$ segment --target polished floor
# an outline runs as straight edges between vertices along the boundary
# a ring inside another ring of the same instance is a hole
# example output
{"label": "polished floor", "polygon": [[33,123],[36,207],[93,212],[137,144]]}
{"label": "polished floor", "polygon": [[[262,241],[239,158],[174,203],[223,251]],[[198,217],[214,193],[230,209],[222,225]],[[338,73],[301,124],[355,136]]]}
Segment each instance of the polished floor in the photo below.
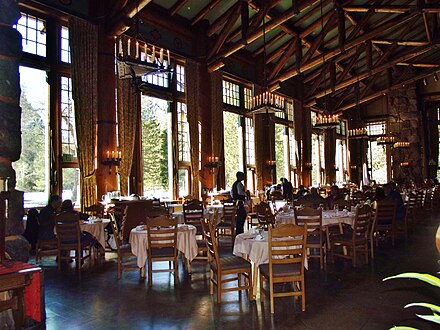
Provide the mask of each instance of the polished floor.
{"label": "polished floor", "polygon": [[[193,266],[193,273],[190,277],[180,266],[179,284],[175,284],[172,276],[165,274],[154,274],[153,288],[149,289],[146,281],[140,280],[138,271],[126,271],[119,282],[116,277],[116,264],[112,258],[112,253],[107,253],[105,262],[100,265],[84,265],[80,275],[71,265],[58,272],[54,257],[45,257],[41,263],[45,269],[46,321],[44,325],[32,326],[28,328],[45,329],[388,329],[395,325],[405,325],[423,329],[435,329],[430,323],[417,318],[414,314],[428,312],[415,308],[403,309],[407,303],[419,301],[436,303],[440,302],[438,289],[414,280],[396,280],[382,283],[382,278],[404,272],[418,272],[434,274],[439,271],[439,255],[435,247],[435,232],[440,222],[440,215],[428,215],[412,231],[407,242],[399,241],[394,249],[388,244],[380,245],[374,262],[355,269],[347,261],[338,261],[333,265],[328,261],[325,271],[320,271],[318,262],[313,259],[306,274],[306,312],[301,312],[298,304],[291,298],[280,298],[275,301],[275,314],[271,316],[268,301],[250,301],[246,293],[239,294],[235,292],[225,294],[221,305],[217,304],[214,296],[209,295],[208,274],[204,266]],[[230,244],[225,250],[231,249]]]}

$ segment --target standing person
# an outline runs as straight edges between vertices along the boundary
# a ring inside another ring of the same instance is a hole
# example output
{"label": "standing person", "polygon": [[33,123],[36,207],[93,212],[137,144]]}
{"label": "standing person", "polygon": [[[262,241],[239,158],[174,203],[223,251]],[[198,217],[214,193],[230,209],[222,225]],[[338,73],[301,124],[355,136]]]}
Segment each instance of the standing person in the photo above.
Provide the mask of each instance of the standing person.
{"label": "standing person", "polygon": [[39,224],[38,233],[38,238],[41,240],[46,240],[55,238],[54,232],[55,222],[56,215],[59,213],[62,202],[62,198],[58,195],[51,195],[48,205],[43,208],[40,213],[38,220]]}
{"label": "standing person", "polygon": [[239,170],[236,174],[236,181],[233,183],[231,191],[231,196],[237,204],[236,219],[236,235],[240,234],[244,232],[244,225],[247,215],[244,205],[244,202],[246,198],[246,191],[243,183],[242,182],[245,178],[245,174]]}
{"label": "standing person", "polygon": [[290,181],[287,180],[287,178],[281,178],[280,180],[282,183],[282,187],[283,199],[285,199],[287,201],[291,201],[293,197],[293,187]]}

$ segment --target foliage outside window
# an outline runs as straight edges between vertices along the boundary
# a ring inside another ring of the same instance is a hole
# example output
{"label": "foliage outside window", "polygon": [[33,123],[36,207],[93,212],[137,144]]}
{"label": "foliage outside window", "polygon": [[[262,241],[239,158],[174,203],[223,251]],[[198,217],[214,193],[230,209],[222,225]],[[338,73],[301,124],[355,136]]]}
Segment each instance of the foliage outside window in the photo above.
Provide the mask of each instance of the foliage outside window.
{"label": "foliage outside window", "polygon": [[324,146],[324,139],[322,135],[312,134],[312,185],[317,186],[321,184],[325,184],[325,174],[324,169],[325,169]]}
{"label": "foliage outside window", "polygon": [[346,141],[341,139],[336,139],[336,153],[335,157],[336,173],[336,182],[338,183],[342,183],[347,181],[347,148]]}
{"label": "foliage outside window", "polygon": [[178,135],[178,147],[179,161],[184,162],[190,162],[189,142],[189,125],[187,119],[187,108],[186,104],[181,102],[177,102],[177,113]]}
{"label": "foliage outside window", "polygon": [[176,79],[177,83],[176,90],[179,92],[185,92],[185,70],[183,65],[176,64]]}
{"label": "foliage outside window", "polygon": [[60,40],[61,38],[61,61],[67,63],[71,63],[71,55],[69,41],[69,30],[67,27],[63,26],[61,28]]}
{"label": "foliage outside window", "polygon": [[16,172],[16,189],[24,191],[24,205],[26,208],[42,206],[46,205],[49,192],[49,150],[48,146],[49,136],[49,96],[49,86],[46,81],[46,71],[20,66],[20,80],[21,94],[20,105],[22,109],[21,121],[22,133],[22,152],[19,160],[13,163],[13,167]]}
{"label": "foliage outside window", "polygon": [[224,111],[223,113],[224,129],[224,142],[225,164],[224,163],[225,170],[226,184],[226,188],[231,188],[233,183],[236,179],[236,172],[243,169],[240,163],[240,159],[243,154],[243,150],[239,147],[243,145],[239,141],[241,134],[241,127],[239,124],[239,116],[233,113]]}
{"label": "foliage outside window", "polygon": [[383,184],[387,182],[387,173],[388,173],[386,146],[382,146],[378,145],[376,141],[369,141],[369,151],[367,155],[368,162],[370,166],[370,176],[371,174],[370,180],[375,180],[377,184],[381,183]]}
{"label": "foliage outside window", "polygon": [[286,154],[287,156],[287,145],[286,126],[278,124],[275,124],[275,152],[276,170],[277,182],[282,177],[286,176],[287,159]]}
{"label": "foliage outside window", "polygon": [[[71,78],[61,76],[61,103],[60,101],[61,108],[61,140],[62,152],[64,161],[72,161],[74,156],[75,158],[77,153],[76,140],[76,130],[75,125],[74,106],[72,98],[72,85]],[[73,157],[70,159],[69,156]]]}
{"label": "foliage outside window", "polygon": [[246,116],[245,121],[245,127],[246,137],[245,141],[246,145],[246,163],[248,166],[251,165],[255,165],[255,133],[253,123],[253,119],[251,118],[247,118]]}
{"label": "foliage outside window", "polygon": [[168,110],[169,106],[167,101],[147,96],[142,95],[141,100],[142,157],[143,163],[143,194],[148,197],[171,198],[171,190],[169,186],[171,182],[169,172],[169,162],[168,141],[169,133],[171,129],[171,115]]}
{"label": "foliage outside window", "polygon": [[223,80],[223,101],[224,103],[238,107],[240,107],[240,87],[239,85],[226,80]]}
{"label": "foliage outside window", "polygon": [[39,56],[46,57],[46,20],[21,12],[21,17],[18,21],[16,25],[12,26],[22,35],[22,42],[23,52],[34,54]]}
{"label": "foliage outside window", "polygon": [[294,120],[294,104],[292,100],[286,100],[286,104],[287,120],[293,122]]}
{"label": "foliage outside window", "polygon": [[317,113],[315,111],[311,111],[310,116],[311,114],[311,122],[312,128],[316,123]]}

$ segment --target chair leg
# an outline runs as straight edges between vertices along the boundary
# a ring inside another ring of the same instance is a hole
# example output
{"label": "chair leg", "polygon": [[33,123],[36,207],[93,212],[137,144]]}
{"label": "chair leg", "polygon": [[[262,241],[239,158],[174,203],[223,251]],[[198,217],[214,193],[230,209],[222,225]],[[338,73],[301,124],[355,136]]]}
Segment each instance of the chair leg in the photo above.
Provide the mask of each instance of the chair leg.
{"label": "chair leg", "polygon": [[61,249],[58,249],[57,259],[58,261],[58,270],[61,270]]}
{"label": "chair leg", "polygon": [[334,265],[334,253],[335,245],[333,241],[331,244],[331,261]]}
{"label": "chair leg", "polygon": [[214,271],[213,273],[212,269],[210,269],[210,294],[213,295],[213,288],[214,284],[213,281]]}
{"label": "chair leg", "polygon": [[221,303],[222,291],[222,275],[218,273],[217,274],[217,303],[219,304]]}
{"label": "chair leg", "polygon": [[269,291],[270,299],[270,306],[271,314],[274,314],[274,298],[273,293],[274,295],[273,287],[273,283],[270,279],[269,281],[270,285],[270,293]]}
{"label": "chair leg", "polygon": [[253,282],[252,269],[251,269],[248,274],[248,284],[249,288],[248,289],[248,293],[249,299],[253,299],[254,298],[253,295]]}
{"label": "chair leg", "polygon": [[322,246],[320,249],[320,267],[322,271],[324,267],[323,263],[324,255],[324,250]]}
{"label": "chair leg", "polygon": [[352,249],[352,266],[355,267],[356,267],[356,246],[353,246]]}
{"label": "chair leg", "polygon": [[148,265],[148,283],[149,287],[152,287],[152,264],[151,260],[149,260]]}
{"label": "chair leg", "polygon": [[303,278],[300,284],[302,293],[301,296],[302,306],[302,310],[304,313],[306,309],[305,292],[304,278]]}
{"label": "chair leg", "polygon": [[177,258],[175,258],[174,263],[174,281],[175,283],[173,284],[177,285],[178,283],[178,262]]}

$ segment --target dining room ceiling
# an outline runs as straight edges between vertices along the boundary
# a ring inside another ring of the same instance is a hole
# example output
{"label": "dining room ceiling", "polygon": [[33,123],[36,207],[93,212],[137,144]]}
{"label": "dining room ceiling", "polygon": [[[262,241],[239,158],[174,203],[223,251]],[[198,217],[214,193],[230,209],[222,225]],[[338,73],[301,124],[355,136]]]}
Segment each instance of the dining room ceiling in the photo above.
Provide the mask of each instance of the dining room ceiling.
{"label": "dining room ceiling", "polygon": [[392,90],[432,75],[440,69],[439,34],[440,2],[428,0],[346,0],[307,0],[303,1],[289,0],[153,0],[144,2],[143,12],[159,8],[167,15],[166,19],[171,20],[175,17],[186,22],[189,28],[195,28],[203,20],[207,26],[204,30],[209,41],[206,61],[210,70],[215,70],[220,62],[239,52],[251,58],[265,61],[266,83],[271,89],[275,89],[292,79],[299,77],[303,85],[303,104],[316,110],[323,110],[326,104],[331,104],[331,112],[341,112],[359,104],[373,100]]}

